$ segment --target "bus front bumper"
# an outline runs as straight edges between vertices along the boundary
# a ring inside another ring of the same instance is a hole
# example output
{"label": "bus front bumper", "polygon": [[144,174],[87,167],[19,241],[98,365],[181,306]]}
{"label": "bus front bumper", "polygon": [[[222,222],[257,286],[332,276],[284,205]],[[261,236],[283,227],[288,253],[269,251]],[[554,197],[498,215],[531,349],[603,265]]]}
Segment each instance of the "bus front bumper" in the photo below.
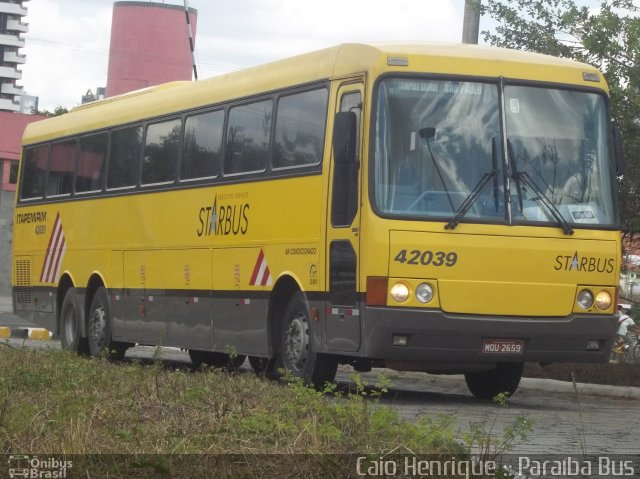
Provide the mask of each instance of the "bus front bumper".
{"label": "bus front bumper", "polygon": [[[496,317],[448,314],[438,310],[403,309],[379,307],[365,307],[362,320],[362,354],[368,358],[388,361],[463,362],[472,363],[514,361],[541,362],[545,363],[560,362],[608,362],[618,325],[615,316],[577,315],[562,318]],[[520,353],[491,353],[483,351],[486,340],[503,340],[523,345]]]}

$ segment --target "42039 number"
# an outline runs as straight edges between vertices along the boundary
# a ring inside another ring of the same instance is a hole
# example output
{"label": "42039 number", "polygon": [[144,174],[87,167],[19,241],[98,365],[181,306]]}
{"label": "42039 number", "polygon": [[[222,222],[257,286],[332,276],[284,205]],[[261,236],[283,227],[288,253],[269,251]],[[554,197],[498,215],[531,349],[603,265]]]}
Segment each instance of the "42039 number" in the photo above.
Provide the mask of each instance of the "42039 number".
{"label": "42039 number", "polygon": [[393,261],[404,264],[413,265],[433,266],[438,267],[443,266],[452,267],[458,262],[458,254],[454,252],[445,252],[439,251],[435,252],[428,250],[413,250],[409,251],[405,249],[398,252]]}

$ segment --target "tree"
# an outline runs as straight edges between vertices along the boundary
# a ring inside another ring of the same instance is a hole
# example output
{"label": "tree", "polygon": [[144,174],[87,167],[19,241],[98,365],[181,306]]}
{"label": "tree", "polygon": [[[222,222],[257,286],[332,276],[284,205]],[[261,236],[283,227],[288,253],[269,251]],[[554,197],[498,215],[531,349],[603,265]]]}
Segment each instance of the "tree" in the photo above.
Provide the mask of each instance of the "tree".
{"label": "tree", "polygon": [[39,110],[33,107],[31,113],[48,117],[60,116],[64,114],[68,113],[68,109],[64,107],[60,106],[58,106],[53,110],[55,111],[51,112],[47,110]]}
{"label": "tree", "polygon": [[571,59],[592,64],[603,72],[610,88],[612,116],[622,135],[626,162],[625,173],[618,183],[622,222],[624,231],[631,236],[640,233],[640,24],[639,9],[632,0],[601,0],[598,9],[578,5],[572,0],[488,0],[480,7],[483,15],[489,16],[499,23],[494,31],[482,31],[484,41],[496,46],[532,51]]}

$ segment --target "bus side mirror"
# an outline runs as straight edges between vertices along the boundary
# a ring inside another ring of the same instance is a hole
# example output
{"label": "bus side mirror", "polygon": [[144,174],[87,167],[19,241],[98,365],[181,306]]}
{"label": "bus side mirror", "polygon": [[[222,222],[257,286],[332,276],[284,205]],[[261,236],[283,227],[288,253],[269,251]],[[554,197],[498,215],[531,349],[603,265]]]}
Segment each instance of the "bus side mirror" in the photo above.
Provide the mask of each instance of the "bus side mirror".
{"label": "bus side mirror", "polygon": [[334,163],[343,165],[356,163],[356,142],[357,134],[356,125],[357,121],[355,112],[349,111],[336,113],[334,120],[333,137]]}
{"label": "bus side mirror", "polygon": [[622,135],[618,127],[612,124],[613,143],[616,172],[617,176],[622,176],[624,173],[624,155],[623,146]]}
{"label": "bus side mirror", "polygon": [[358,205],[358,173],[359,165],[356,153],[357,137],[357,117],[353,111],[336,113],[334,120],[333,137],[334,163],[331,220],[333,227],[347,227],[352,223],[357,213]]}

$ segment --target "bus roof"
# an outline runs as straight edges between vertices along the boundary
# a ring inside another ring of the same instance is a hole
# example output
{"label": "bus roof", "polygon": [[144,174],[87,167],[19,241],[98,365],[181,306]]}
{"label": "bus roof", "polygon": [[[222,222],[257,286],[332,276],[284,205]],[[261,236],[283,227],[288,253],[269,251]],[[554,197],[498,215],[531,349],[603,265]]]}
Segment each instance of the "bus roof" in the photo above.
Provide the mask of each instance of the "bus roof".
{"label": "bus roof", "polygon": [[[494,78],[501,77],[553,82],[595,87],[606,90],[606,84],[601,74],[592,66],[570,60],[533,53],[485,46],[445,43],[424,43],[345,44],[198,81],[178,81],[150,87],[77,107],[67,114],[27,125],[22,143],[29,144],[154,117],[298,85],[361,73],[369,74],[369,80],[384,72],[426,71],[437,74],[450,74]],[[583,73],[591,74],[591,80],[585,80]]]}

